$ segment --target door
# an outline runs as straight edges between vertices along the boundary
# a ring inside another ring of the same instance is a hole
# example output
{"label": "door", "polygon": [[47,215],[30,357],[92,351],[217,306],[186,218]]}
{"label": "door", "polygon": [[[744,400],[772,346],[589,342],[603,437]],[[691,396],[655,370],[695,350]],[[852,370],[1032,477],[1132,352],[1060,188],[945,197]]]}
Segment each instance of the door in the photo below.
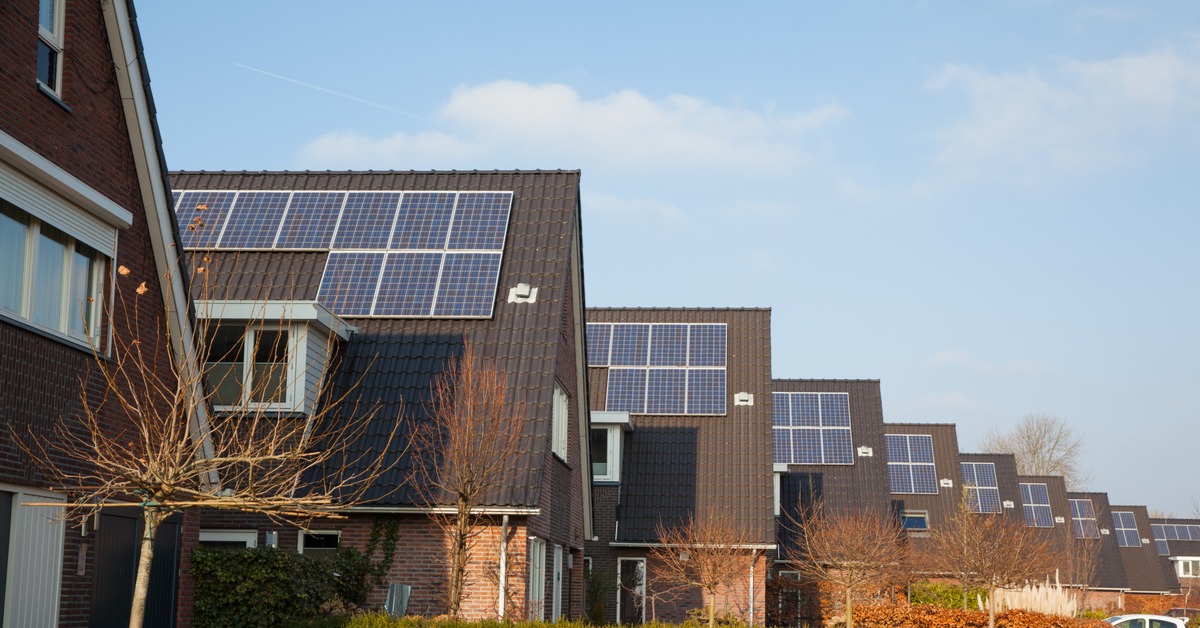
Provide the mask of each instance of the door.
{"label": "door", "polygon": [[645,595],[646,591],[645,574],[645,558],[618,558],[619,586],[617,605],[617,613],[618,623],[625,624],[640,624],[645,622]]}
{"label": "door", "polygon": [[563,550],[562,546],[556,544],[553,548],[554,549],[553,558],[552,591],[552,606],[551,621],[557,621],[562,614],[562,591],[563,569]]}
{"label": "door", "polygon": [[[95,539],[95,563],[91,614],[89,624],[92,628],[127,627],[135,582],[142,526],[140,509],[134,508],[105,510],[100,516]],[[175,622],[177,579],[179,565],[181,518],[177,517],[160,524],[155,540],[149,589],[147,594],[144,627],[172,628]]]}

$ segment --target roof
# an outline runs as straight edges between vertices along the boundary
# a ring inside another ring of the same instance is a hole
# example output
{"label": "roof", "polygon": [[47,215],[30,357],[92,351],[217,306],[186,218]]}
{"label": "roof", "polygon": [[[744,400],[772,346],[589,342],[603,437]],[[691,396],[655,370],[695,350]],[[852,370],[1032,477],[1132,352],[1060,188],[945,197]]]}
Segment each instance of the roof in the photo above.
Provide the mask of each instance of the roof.
{"label": "roof", "polygon": [[[679,523],[700,512],[735,512],[747,523],[754,542],[774,544],[773,486],[770,442],[770,309],[733,308],[589,308],[588,323],[653,323],[725,324],[727,333],[726,354],[726,413],[722,415],[683,415],[637,414],[634,429],[626,434],[618,509],[618,542],[649,543],[657,541],[656,526]],[[590,367],[591,408],[605,410],[609,368]],[[754,395],[754,405],[734,405],[733,395],[744,392]]]}
{"label": "roof", "polygon": [[[527,404],[525,434],[528,444],[517,462],[515,480],[484,497],[485,506],[538,507],[551,425],[552,397],[574,248],[579,240],[579,171],[558,171],[180,172],[171,174],[175,190],[513,191],[513,199],[493,311],[491,318],[450,319],[440,318],[417,319],[345,317],[358,331],[342,349],[341,361],[332,380],[338,393],[349,394],[347,402],[377,409],[370,435],[352,447],[352,453],[374,449],[397,416],[423,417],[430,386],[449,360],[462,354],[464,342],[471,342],[480,358],[494,359],[507,376],[511,395]],[[207,266],[215,299],[315,299],[328,252],[315,251],[212,251]],[[394,451],[398,465],[367,497],[377,505],[420,505],[422,500],[404,483],[410,458],[404,452]],[[507,290],[521,282],[539,288],[535,303],[507,303]]]}

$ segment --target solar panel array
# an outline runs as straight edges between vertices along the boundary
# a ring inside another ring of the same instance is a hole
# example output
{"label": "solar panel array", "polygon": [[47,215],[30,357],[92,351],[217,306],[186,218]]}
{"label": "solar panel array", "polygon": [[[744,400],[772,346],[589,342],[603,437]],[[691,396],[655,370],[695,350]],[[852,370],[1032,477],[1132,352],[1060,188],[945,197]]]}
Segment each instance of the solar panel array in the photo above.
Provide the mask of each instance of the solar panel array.
{"label": "solar panel array", "polygon": [[1070,499],[1069,503],[1071,511],[1072,525],[1075,538],[1082,539],[1099,539],[1100,535],[1093,503],[1091,499]]}
{"label": "solar panel array", "polygon": [[1054,527],[1054,520],[1050,503],[1047,484],[1043,483],[1021,483],[1020,488],[1026,525],[1030,527],[1050,528]]}
{"label": "solar panel array", "polygon": [[589,323],[587,327],[588,366],[609,368],[605,410],[640,414],[677,415],[724,415],[726,411],[726,384],[727,326],[723,324]]}
{"label": "solar panel array", "polygon": [[888,472],[892,494],[934,494],[938,492],[934,461],[932,435],[886,434]]}
{"label": "solar panel array", "polygon": [[1112,515],[1114,523],[1114,527],[1119,547],[1142,547],[1141,539],[1137,529],[1134,513],[1127,511],[1114,511]]}
{"label": "solar panel array", "polygon": [[1169,541],[1200,541],[1200,525],[1188,524],[1152,524],[1152,532],[1158,554],[1166,556],[1170,555]]}
{"label": "solar panel array", "polygon": [[962,462],[960,465],[969,508],[971,512],[980,513],[1002,513],[1002,508],[999,493],[997,477],[994,463]]}
{"label": "solar panel array", "polygon": [[848,393],[778,393],[772,393],[773,411],[773,443],[774,459],[775,463],[853,465],[853,451]]}
{"label": "solar panel array", "polygon": [[316,298],[340,316],[486,318],[492,314],[513,196],[512,192],[334,191],[201,191],[176,191],[173,195],[183,243],[186,249],[323,251],[330,253]]}

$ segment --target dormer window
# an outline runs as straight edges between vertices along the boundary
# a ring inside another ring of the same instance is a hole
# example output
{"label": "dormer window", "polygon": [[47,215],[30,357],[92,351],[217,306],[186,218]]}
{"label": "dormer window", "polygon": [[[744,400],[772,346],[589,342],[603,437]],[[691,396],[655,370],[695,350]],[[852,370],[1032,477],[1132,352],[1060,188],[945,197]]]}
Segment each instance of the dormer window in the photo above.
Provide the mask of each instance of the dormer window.
{"label": "dormer window", "polygon": [[315,301],[197,301],[197,316],[207,322],[204,336],[205,356],[205,373],[213,408],[219,412],[310,413],[314,408],[336,341],[347,339],[356,330]]}

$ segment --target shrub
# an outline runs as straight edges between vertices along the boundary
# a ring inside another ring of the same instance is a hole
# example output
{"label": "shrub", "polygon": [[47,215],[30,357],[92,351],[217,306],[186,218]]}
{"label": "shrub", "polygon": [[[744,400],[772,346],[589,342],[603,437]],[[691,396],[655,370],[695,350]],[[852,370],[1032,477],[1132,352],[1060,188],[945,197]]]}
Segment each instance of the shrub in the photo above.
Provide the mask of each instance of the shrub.
{"label": "shrub", "polygon": [[[913,583],[910,590],[910,603],[914,605],[932,605],[949,609],[963,609],[963,590],[958,584],[938,583]],[[966,593],[966,608],[979,610],[978,600],[988,598],[987,591],[983,589],[968,589]]]}

